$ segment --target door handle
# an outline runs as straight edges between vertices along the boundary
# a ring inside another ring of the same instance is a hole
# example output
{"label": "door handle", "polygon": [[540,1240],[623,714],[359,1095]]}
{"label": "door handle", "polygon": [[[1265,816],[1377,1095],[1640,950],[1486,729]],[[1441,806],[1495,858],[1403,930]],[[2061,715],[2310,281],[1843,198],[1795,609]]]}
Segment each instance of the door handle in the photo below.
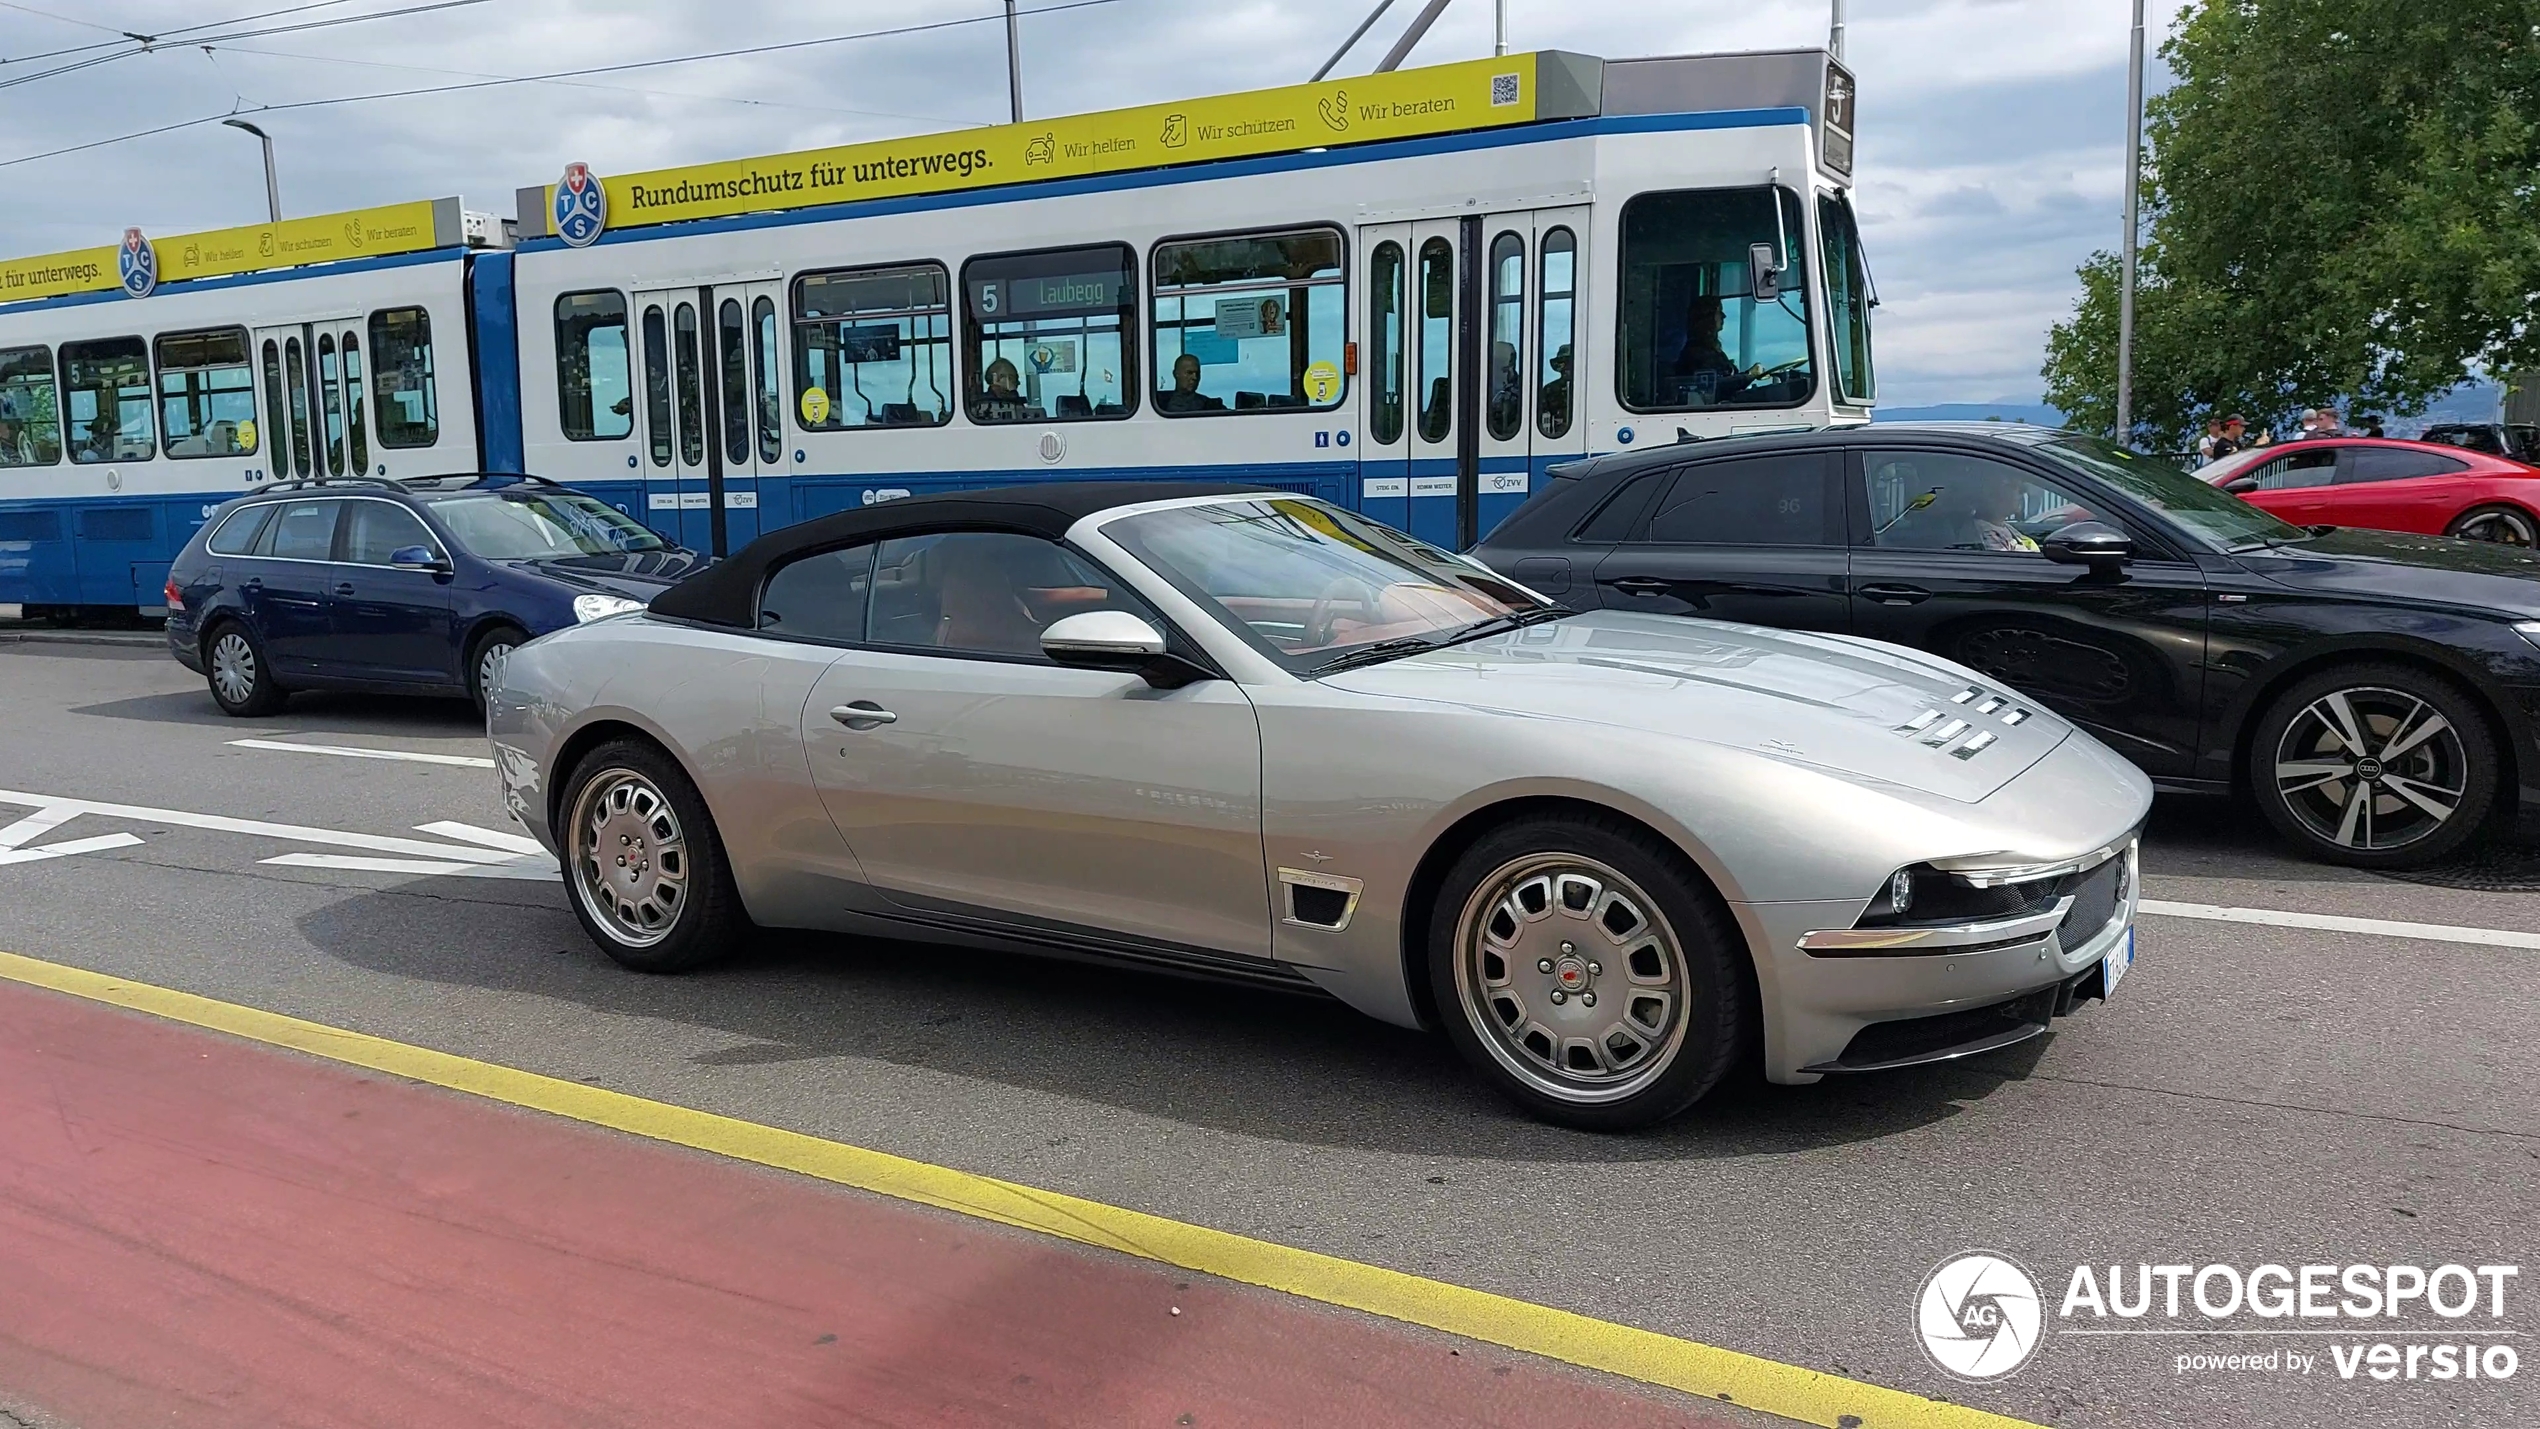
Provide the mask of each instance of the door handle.
{"label": "door handle", "polygon": [[1621,578],[1610,582],[1615,589],[1632,596],[1654,596],[1664,594],[1673,588],[1674,582],[1654,577],[1636,576]]}
{"label": "door handle", "polygon": [[1896,584],[1870,584],[1858,588],[1859,594],[1883,605],[1898,606],[1909,606],[1927,599],[1931,594],[1928,590],[1915,586]]}
{"label": "door handle", "polygon": [[263,584],[260,577],[251,576],[242,581],[240,588],[246,591],[253,591],[260,590]]}
{"label": "door handle", "polygon": [[355,586],[349,582],[342,582],[334,586],[333,593],[338,596],[349,597],[355,595]]}
{"label": "door handle", "polygon": [[899,716],[868,700],[858,700],[832,709],[829,713],[832,719],[850,729],[863,730],[896,722]]}

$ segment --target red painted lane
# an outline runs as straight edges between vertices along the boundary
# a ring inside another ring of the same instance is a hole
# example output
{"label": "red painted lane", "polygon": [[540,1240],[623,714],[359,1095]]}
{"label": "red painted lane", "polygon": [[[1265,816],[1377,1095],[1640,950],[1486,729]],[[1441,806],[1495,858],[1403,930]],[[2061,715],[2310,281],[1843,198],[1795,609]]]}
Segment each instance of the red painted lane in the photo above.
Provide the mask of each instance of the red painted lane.
{"label": "red painted lane", "polygon": [[1155,1425],[1717,1425],[1666,1400],[1547,1362],[295,1055],[43,991],[0,983],[0,1389],[89,1429],[123,1426],[498,1426]]}

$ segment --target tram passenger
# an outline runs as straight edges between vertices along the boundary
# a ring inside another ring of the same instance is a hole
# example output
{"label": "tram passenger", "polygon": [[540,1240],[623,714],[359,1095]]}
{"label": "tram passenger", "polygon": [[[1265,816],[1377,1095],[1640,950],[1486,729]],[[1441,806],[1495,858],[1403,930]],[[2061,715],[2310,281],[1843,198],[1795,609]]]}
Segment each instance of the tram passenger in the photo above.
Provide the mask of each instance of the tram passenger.
{"label": "tram passenger", "polygon": [[90,462],[113,461],[118,458],[118,424],[112,416],[101,414],[90,422],[84,447],[85,460]]}
{"label": "tram passenger", "polygon": [[0,416],[0,465],[19,466],[32,465],[35,460],[31,442],[16,420],[7,416]]}
{"label": "tram passenger", "polygon": [[1727,400],[1745,391],[1762,369],[1741,372],[1719,341],[1726,315],[1719,296],[1698,293],[1689,300],[1685,321],[1685,340],[1672,370],[1682,402],[1711,403]]}
{"label": "tram passenger", "polygon": [[1538,399],[1538,413],[1546,421],[1552,420],[1554,413],[1565,423],[1570,410],[1572,347],[1564,343],[1547,363],[1556,376],[1541,386]]}
{"label": "tram passenger", "polygon": [[1201,363],[1194,354],[1184,353],[1176,357],[1172,365],[1172,388],[1157,394],[1156,405],[1159,411],[1179,413],[1191,412],[1225,411],[1225,404],[1221,399],[1199,392],[1198,388],[1202,373]]}
{"label": "tram passenger", "polygon": [[986,422],[1011,422],[1037,420],[1043,415],[1021,396],[1019,368],[1008,359],[1001,357],[990,362],[985,372],[987,392],[975,409],[976,419]]}
{"label": "tram passenger", "polygon": [[1493,432],[1512,431],[1518,423],[1522,402],[1521,377],[1516,346],[1508,341],[1496,340],[1492,343],[1488,385],[1489,425]]}

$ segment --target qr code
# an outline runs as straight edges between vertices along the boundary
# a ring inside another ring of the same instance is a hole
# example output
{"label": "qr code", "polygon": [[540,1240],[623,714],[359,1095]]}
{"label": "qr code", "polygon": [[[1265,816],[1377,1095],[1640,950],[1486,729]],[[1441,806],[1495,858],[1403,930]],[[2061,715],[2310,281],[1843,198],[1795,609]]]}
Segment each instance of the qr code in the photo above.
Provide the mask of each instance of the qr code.
{"label": "qr code", "polygon": [[1520,75],[1515,73],[1492,76],[1490,103],[1492,107],[1516,105],[1520,102]]}

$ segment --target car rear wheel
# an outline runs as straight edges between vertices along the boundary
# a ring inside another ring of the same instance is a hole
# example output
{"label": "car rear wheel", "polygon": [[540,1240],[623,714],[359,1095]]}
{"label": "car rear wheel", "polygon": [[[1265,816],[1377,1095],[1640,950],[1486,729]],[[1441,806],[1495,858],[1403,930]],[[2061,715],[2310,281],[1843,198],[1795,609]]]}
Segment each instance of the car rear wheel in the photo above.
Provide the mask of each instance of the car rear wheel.
{"label": "car rear wheel", "polygon": [[205,645],[205,668],[208,687],[220,709],[233,717],[250,718],[268,715],[282,708],[287,693],[273,675],[260,643],[244,624],[230,620],[215,627]]}
{"label": "car rear wheel", "polygon": [[1743,1054],[1750,1014],[1745,944],[1732,918],[1682,856],[1620,819],[1533,818],[1492,831],[1458,859],[1441,886],[1429,924],[1429,959],[1434,997],[1460,1053],[1501,1091],[1539,1118],[1586,1129],[1620,1131],[1656,1124],[1683,1110],[1718,1084]]}
{"label": "car rear wheel", "polygon": [[468,691],[471,699],[481,713],[485,709],[487,692],[499,674],[502,664],[516,648],[528,640],[526,634],[513,627],[497,627],[479,636],[471,649],[468,666]]}
{"label": "car rear wheel", "polygon": [[2455,520],[2444,534],[2457,538],[2490,542],[2525,548],[2540,545],[2540,525],[2530,513],[2511,506],[2491,505],[2472,509]]}
{"label": "car rear wheel", "polygon": [[624,739],[601,746],[578,763],[566,787],[563,873],[577,917],[593,940],[617,962],[640,972],[674,972],[696,967],[729,949],[749,928],[714,823],[694,785],[663,751],[647,743]]}
{"label": "car rear wheel", "polygon": [[2297,682],[2274,700],[2252,737],[2252,785],[2264,814],[2285,837],[2318,859],[2357,867],[2398,868],[2422,865],[2450,854],[2475,835],[2493,805],[2501,772],[2496,746],[2485,717],[2468,693],[2439,677],[2405,666],[2359,665],[2326,671]]}

